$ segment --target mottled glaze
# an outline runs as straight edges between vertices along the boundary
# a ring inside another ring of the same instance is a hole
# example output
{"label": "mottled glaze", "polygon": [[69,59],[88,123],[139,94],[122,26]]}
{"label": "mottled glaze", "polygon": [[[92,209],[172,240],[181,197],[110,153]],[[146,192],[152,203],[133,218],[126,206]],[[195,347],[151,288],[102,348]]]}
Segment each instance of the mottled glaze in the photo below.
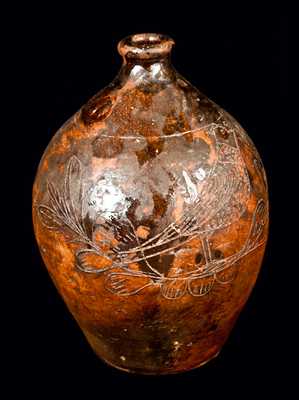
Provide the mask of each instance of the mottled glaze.
{"label": "mottled glaze", "polygon": [[199,366],[218,354],[229,334],[256,281],[265,247],[268,228],[268,201],[266,177],[260,158],[253,144],[239,124],[226,112],[197,90],[173,69],[170,60],[170,52],[174,42],[165,35],[141,34],[126,38],[119,43],[118,49],[123,58],[123,65],[116,79],[96,95],[62,126],[53,138],[42,157],[33,188],[33,219],[36,236],[43,259],[53,281],[96,354],[108,363],[126,371],[157,374],[185,371]]}

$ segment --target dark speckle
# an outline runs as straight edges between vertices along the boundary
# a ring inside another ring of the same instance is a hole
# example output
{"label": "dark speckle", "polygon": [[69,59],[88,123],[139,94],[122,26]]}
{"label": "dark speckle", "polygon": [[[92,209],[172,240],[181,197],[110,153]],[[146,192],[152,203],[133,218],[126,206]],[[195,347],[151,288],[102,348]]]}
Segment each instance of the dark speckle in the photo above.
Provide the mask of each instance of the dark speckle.
{"label": "dark speckle", "polygon": [[214,331],[216,330],[218,325],[215,323],[213,323],[209,329],[209,332]]}
{"label": "dark speckle", "polygon": [[223,257],[223,253],[219,250],[217,249],[213,251],[213,255],[215,259],[222,259]]}
{"label": "dark speckle", "polygon": [[200,264],[203,258],[202,254],[201,253],[197,253],[196,258],[195,256],[195,260],[196,264]]}

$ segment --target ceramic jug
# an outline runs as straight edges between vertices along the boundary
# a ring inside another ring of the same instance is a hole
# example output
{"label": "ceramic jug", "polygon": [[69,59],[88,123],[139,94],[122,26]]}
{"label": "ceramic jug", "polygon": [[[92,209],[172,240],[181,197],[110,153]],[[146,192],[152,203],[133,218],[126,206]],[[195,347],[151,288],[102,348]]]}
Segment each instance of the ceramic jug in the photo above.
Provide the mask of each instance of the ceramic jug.
{"label": "ceramic jug", "polygon": [[55,285],[95,353],[110,365],[126,371],[147,374],[164,374],[185,371],[202,365],[217,355],[225,342],[256,281],[266,244],[268,227],[268,201],[266,177],[260,157],[251,140],[235,119],[194,87],[172,67],[170,56],[174,41],[164,34],[134,34],[119,43],[118,50],[123,59],[122,67],[113,82],[100,91],[59,129],[48,146],[40,162],[33,189],[33,218],[36,237],[43,260]]}

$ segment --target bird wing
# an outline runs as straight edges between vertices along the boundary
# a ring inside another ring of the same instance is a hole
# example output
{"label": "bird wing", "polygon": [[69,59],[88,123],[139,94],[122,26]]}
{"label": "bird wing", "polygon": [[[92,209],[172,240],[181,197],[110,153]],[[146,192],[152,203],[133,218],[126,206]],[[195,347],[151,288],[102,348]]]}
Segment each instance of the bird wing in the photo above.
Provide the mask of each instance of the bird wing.
{"label": "bird wing", "polygon": [[214,230],[228,225],[240,217],[244,210],[249,193],[249,184],[247,174],[245,169],[243,163],[224,163],[219,160],[212,175],[203,183],[199,189],[197,202],[189,208],[189,213],[183,220],[178,222],[179,229],[185,233],[195,232],[200,233]]}

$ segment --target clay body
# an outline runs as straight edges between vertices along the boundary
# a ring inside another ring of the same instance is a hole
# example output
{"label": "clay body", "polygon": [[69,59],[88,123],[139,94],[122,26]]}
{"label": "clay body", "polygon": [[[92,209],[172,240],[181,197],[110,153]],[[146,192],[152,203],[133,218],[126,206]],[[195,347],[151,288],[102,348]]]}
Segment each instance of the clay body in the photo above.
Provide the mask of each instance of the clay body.
{"label": "clay body", "polygon": [[42,157],[33,188],[33,218],[36,237],[44,262],[59,292],[97,355],[111,365],[127,371],[152,374],[173,373],[195,368],[217,355],[228,336],[256,281],[265,248],[268,228],[268,200],[266,176],[257,150],[241,126],[226,112],[201,93],[173,69],[169,58],[173,41],[165,35],[141,34],[128,37],[119,43],[118,49],[123,58],[123,65],[116,79],[96,95],[62,126],[53,138]]}

